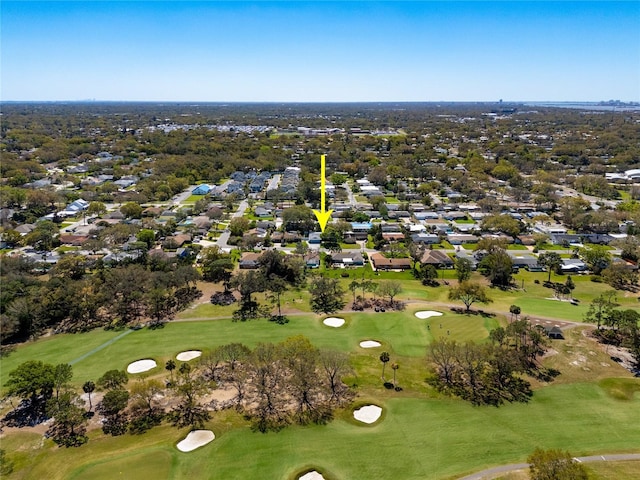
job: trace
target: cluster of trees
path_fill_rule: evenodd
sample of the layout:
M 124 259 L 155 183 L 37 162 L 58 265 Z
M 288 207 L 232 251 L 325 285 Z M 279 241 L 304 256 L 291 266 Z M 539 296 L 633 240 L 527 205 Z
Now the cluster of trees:
M 70 383 L 73 376 L 72 365 L 65 364 L 51 365 L 41 361 L 32 360 L 25 362 L 9 373 L 9 379 L 6 384 L 7 390 L 7 395 L 20 398 L 21 402 L 17 408 L 3 419 L 3 423 L 14 426 L 33 425 L 40 423 L 53 416 L 54 420 L 46 433 L 57 443 L 66 447 L 82 445 L 87 442 L 86 429 L 87 418 L 82 402 Z
M 349 402 L 354 396 L 342 379 L 351 373 L 348 355 L 341 352 L 317 349 L 304 336 L 295 336 L 278 344 L 260 343 L 252 350 L 242 344 L 234 343 L 221 346 L 202 357 L 200 362 L 195 364 L 183 363 L 178 366 L 172 359 L 164 366 L 170 372 L 170 380 L 164 383 L 155 378 L 140 378 L 131 384 L 125 371 L 108 370 L 96 382 L 88 381 L 81 386 L 89 401 L 83 401 L 71 383 L 73 374 L 71 365 L 63 364 L 55 366 L 38 361 L 27 361 L 11 372 L 6 386 L 8 395 L 22 399 L 21 404 L 2 421 L 11 425 L 34 425 L 53 417 L 48 433 L 60 446 L 79 446 L 87 442 L 87 420 L 94 415 L 91 394 L 100 389 L 103 396 L 95 411 L 102 416 L 102 430 L 107 435 L 141 434 L 166 420 L 178 427 L 202 428 L 210 416 L 211 409 L 235 407 L 251 420 L 257 431 L 277 430 L 292 422 L 303 424 L 328 422 L 332 417 L 334 408 Z M 203 397 L 216 388 L 227 387 L 235 389 L 236 395 L 229 403 L 202 404 Z
M 352 399 L 352 394 L 342 379 L 351 372 L 348 356 L 341 352 L 320 350 L 313 346 L 308 339 L 297 335 L 278 344 L 260 343 L 252 351 L 243 345 L 233 344 L 220 347 L 204 358 L 201 363 L 202 370 L 208 379 L 216 381 L 219 386 L 229 385 L 234 387 L 238 393 L 232 403 L 252 420 L 254 428 L 259 431 L 277 430 L 292 422 L 301 424 L 314 423 L 325 423 L 331 419 L 334 408 Z
M 258 258 L 259 266 L 257 270 L 240 271 L 232 275 L 230 268 L 232 265 L 228 257 L 214 248 L 207 249 L 203 258 L 203 269 L 207 278 L 213 281 L 222 281 L 226 292 L 234 288 L 239 294 L 239 308 L 233 312 L 234 321 L 268 317 L 272 320 L 281 323 L 286 323 L 286 317 L 282 315 L 281 307 L 283 294 L 291 287 L 301 288 L 305 283 L 305 277 L 306 271 L 304 261 L 300 256 L 286 255 L 276 250 L 267 250 Z M 270 305 L 261 305 L 256 299 L 255 294 L 260 292 L 266 292 Z M 271 315 L 272 306 L 277 307 L 277 314 Z
M 636 368 L 640 368 L 640 314 L 634 309 L 620 309 L 616 299 L 616 291 L 613 290 L 603 293 L 594 299 L 590 305 L 585 317 L 585 321 L 596 324 L 597 328 L 594 335 L 601 341 L 605 343 L 624 347 L 630 350 L 635 360 Z
M 549 379 L 557 372 L 549 371 L 543 372 L 539 370 L 538 358 L 544 353 L 546 345 L 546 336 L 541 328 L 531 325 L 527 318 L 512 321 L 506 328 L 499 327 L 490 333 L 491 342 L 487 344 L 479 344 L 468 342 L 463 344 L 446 339 L 438 339 L 429 346 L 428 363 L 434 370 L 434 376 L 431 381 L 438 390 L 458 396 L 476 405 L 499 405 L 505 402 L 527 402 L 532 395 L 530 384 L 522 374 L 542 375 Z
M 0 309 L 0 322 L 3 342 L 19 340 L 35 336 L 47 328 L 70 332 L 85 331 L 100 326 L 117 326 L 132 325 L 146 318 L 153 323 L 161 323 L 172 318 L 175 313 L 185 308 L 202 294 L 195 285 L 200 276 L 192 265 L 175 260 L 148 259 L 147 263 L 125 263 L 107 266 L 101 261 L 91 265 L 86 257 L 67 254 L 50 270 L 48 279 L 43 280 L 30 262 L 20 257 L 4 257 L 0 265 L 0 280 L 3 284 Z
M 398 386 L 396 382 L 397 371 L 399 368 L 399 364 L 396 362 L 392 362 L 390 366 L 393 372 L 393 382 L 391 383 L 386 380 L 385 373 L 386 364 L 390 362 L 391 358 L 389 353 L 385 351 L 380 354 L 379 358 L 382 363 L 382 374 L 381 378 L 384 383 L 385 387 L 389 388 L 393 388 L 397 391 L 401 391 L 401 387 Z

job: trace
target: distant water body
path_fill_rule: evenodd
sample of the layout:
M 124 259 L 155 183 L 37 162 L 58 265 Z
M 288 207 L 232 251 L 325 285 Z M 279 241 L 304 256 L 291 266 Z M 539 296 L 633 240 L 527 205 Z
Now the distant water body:
M 597 111 L 613 111 L 617 112 L 622 111 L 640 111 L 640 104 L 604 104 L 597 102 L 524 102 L 523 104 L 527 106 L 563 108 Z

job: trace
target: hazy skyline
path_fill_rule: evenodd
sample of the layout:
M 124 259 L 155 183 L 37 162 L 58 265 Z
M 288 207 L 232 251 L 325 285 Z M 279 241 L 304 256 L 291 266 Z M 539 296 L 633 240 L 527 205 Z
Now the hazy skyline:
M 640 100 L 640 2 L 481 2 L 211 2 L 164 1 L 156 2 L 42 2 L 1 1 L 1 100 L 43 101 L 93 99 L 107 101 L 272 101 L 276 102 L 371 101 L 557 101 Z

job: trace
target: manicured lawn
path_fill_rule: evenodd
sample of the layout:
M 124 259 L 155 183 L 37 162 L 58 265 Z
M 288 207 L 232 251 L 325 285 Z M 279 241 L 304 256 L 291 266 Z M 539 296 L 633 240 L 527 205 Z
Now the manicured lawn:
M 191 453 L 179 453 L 174 446 L 187 432 L 163 426 L 141 436 L 106 437 L 94 438 L 80 449 L 57 449 L 47 440 L 44 449 L 29 454 L 37 459 L 19 479 L 116 478 L 121 468 L 137 468 L 136 460 L 146 462 L 157 457 L 157 463 L 149 466 L 157 478 L 265 478 L 284 479 L 305 465 L 317 465 L 339 479 L 382 478 L 415 479 L 436 479 L 451 478 L 492 466 L 523 461 L 537 447 L 567 449 L 575 455 L 637 451 L 640 446 L 640 398 L 624 403 L 610 398 L 595 384 L 576 384 L 549 387 L 537 392 L 530 404 L 506 405 L 500 408 L 471 406 L 461 401 L 449 399 L 395 398 L 382 401 L 370 395 L 363 396 L 359 403 L 375 402 L 384 408 L 384 417 L 374 426 L 356 426 L 350 409 L 338 414 L 336 420 L 325 426 L 289 427 L 277 433 L 255 434 L 233 413 L 216 414 L 208 427 L 216 433 L 216 439 L 211 444 Z
M 191 453 L 181 453 L 174 447 L 188 432 L 165 425 L 139 436 L 108 437 L 97 431 L 90 432 L 90 443 L 80 448 L 56 448 L 49 439 L 41 445 L 41 436 L 25 432 L 11 432 L 3 438 L 3 446 L 16 464 L 17 472 L 12 478 L 25 479 L 198 478 L 271 478 L 288 480 L 306 466 L 317 466 L 334 479 L 385 478 L 412 479 L 450 479 L 492 466 L 523 461 L 537 447 L 567 449 L 574 455 L 639 451 L 640 445 L 640 381 L 624 371 L 579 330 L 568 332 L 566 341 L 554 341 L 552 346 L 558 353 L 547 358 L 544 364 L 563 371 L 552 385 L 534 384 L 536 390 L 529 404 L 508 404 L 501 407 L 474 407 L 460 400 L 444 397 L 426 384 L 425 351 L 432 339 L 444 337 L 461 341 L 486 339 L 489 331 L 498 325 L 498 319 L 454 314 L 445 309 L 412 304 L 403 312 L 335 314 L 346 319 L 344 327 L 332 328 L 321 323 L 324 317 L 312 314 L 292 315 L 287 325 L 278 325 L 263 320 L 233 323 L 230 319 L 170 323 L 159 329 L 134 331 L 74 364 L 74 384 L 96 379 L 109 368 L 125 369 L 129 362 L 142 358 L 154 358 L 159 365 L 150 375 L 166 375 L 162 364 L 182 350 L 195 349 L 206 351 L 228 342 L 241 342 L 253 347 L 260 342 L 277 342 L 302 333 L 317 347 L 348 352 L 354 372 L 344 380 L 357 390 L 356 406 L 374 403 L 384 408 L 382 420 L 371 426 L 360 425 L 352 419 L 352 408 L 336 412 L 336 418 L 327 425 L 291 426 L 277 433 L 253 433 L 242 416 L 234 411 L 216 412 L 207 426 L 217 435 L 212 443 Z M 29 358 L 54 363 L 75 360 L 122 333 L 97 330 L 86 334 L 52 336 L 21 347 L 2 361 L 2 381 L 6 381 L 8 372 Z M 397 375 L 402 392 L 382 388 L 380 352 L 389 351 L 392 361 L 400 365 Z M 417 310 L 442 310 L 443 316 L 420 320 L 414 315 Z M 621 466 L 620 475 L 601 478 L 632 478 L 625 473 L 638 471 L 635 466 Z M 361 340 L 379 340 L 382 347 L 368 349 L 358 347 Z M 446 295 L 446 288 L 427 289 L 420 286 L 423 292 Z M 393 373 L 387 364 L 385 375 L 389 380 Z M 192 311 L 204 311 L 211 306 L 203 305 Z
M 431 324 L 431 332 L 427 330 L 427 320 L 421 320 L 415 317 L 412 310 L 406 312 L 364 313 L 336 314 L 346 320 L 345 326 L 338 328 L 326 327 L 321 320 L 327 317 L 313 314 L 291 316 L 288 324 L 280 325 L 264 320 L 234 322 L 230 319 L 184 322 L 170 322 L 162 328 L 151 330 L 147 328 L 131 332 L 85 358 L 81 358 L 99 346 L 121 334 L 120 332 L 98 330 L 84 334 L 70 335 L 58 335 L 26 345 L 2 360 L 2 385 L 8 378 L 8 373 L 24 361 L 35 358 L 51 364 L 74 362 L 74 382 L 80 384 L 89 379 L 95 380 L 109 369 L 125 369 L 130 362 L 145 358 L 155 359 L 159 366 L 149 373 L 162 373 L 164 363 L 181 351 L 193 349 L 208 351 L 220 345 L 231 342 L 240 342 L 252 347 L 261 342 L 279 342 L 291 336 L 306 335 L 318 348 L 339 350 L 373 357 L 376 365 L 379 353 L 384 350 L 405 357 L 423 357 L 426 353 L 426 348 L 430 341 L 446 331 L 439 332 L 438 324 Z M 444 328 L 450 330 L 451 338 L 461 341 L 486 338 L 490 329 L 498 325 L 494 319 L 488 323 L 480 317 L 460 315 L 447 312 L 440 318 Z M 382 343 L 382 347 L 374 349 L 361 349 L 358 344 L 364 340 L 376 340 Z M 213 306 L 201 305 L 200 311 Z
M 171 469 L 175 454 L 168 449 L 158 448 L 156 449 L 151 449 L 130 455 L 121 456 L 115 459 L 107 459 L 104 461 L 99 461 L 76 470 L 70 478 L 79 479 L 90 478 L 96 480 L 104 479 L 109 480 L 116 477 L 131 478 L 163 478 Z
M 195 195 L 193 194 L 188 197 L 187 198 L 183 203 L 187 203 L 189 204 L 194 203 L 201 199 L 205 197 L 205 195 Z
M 525 245 L 517 244 L 510 244 L 507 246 L 507 250 L 517 250 L 528 251 L 528 249 Z
M 569 250 L 572 248 L 559 245 L 557 245 L 548 243 L 544 243 L 538 246 L 539 253 L 540 252 L 541 252 L 549 250 Z
M 589 478 L 595 480 L 615 480 L 640 478 L 640 461 L 624 461 L 620 462 L 602 462 L 592 463 L 585 465 L 589 474 Z

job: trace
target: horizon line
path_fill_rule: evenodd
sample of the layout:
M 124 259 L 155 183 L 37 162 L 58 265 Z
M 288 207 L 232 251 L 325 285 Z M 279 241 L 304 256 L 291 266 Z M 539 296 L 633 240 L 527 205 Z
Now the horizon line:
M 284 101 L 278 100 L 118 100 L 84 99 L 46 100 L 4 100 L 0 99 L 0 103 L 179 103 L 224 104 L 391 104 L 396 103 L 409 104 L 424 103 L 435 104 L 439 103 L 476 104 L 525 104 L 529 103 L 550 104 L 617 104 L 640 105 L 640 100 L 622 100 L 618 99 L 598 100 L 505 100 L 501 99 L 495 100 L 325 100 L 321 101 L 289 100 Z

